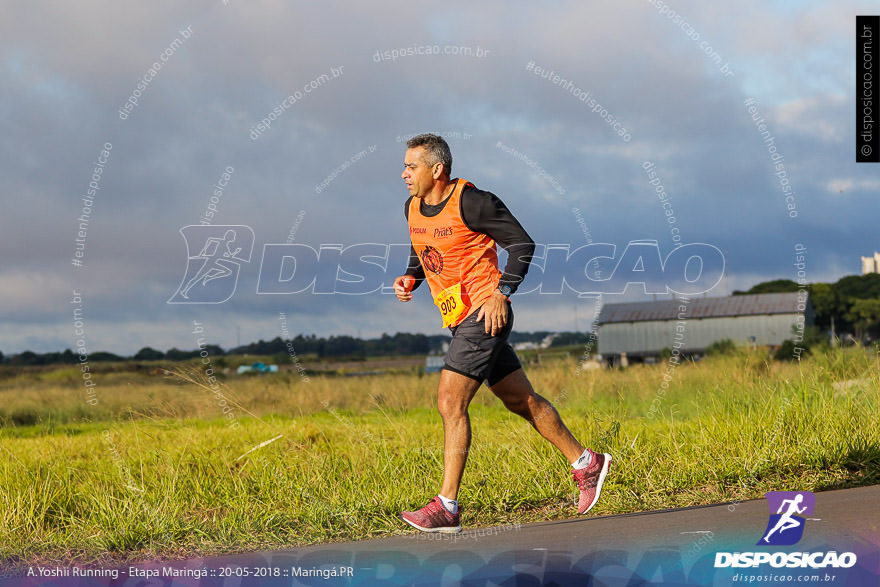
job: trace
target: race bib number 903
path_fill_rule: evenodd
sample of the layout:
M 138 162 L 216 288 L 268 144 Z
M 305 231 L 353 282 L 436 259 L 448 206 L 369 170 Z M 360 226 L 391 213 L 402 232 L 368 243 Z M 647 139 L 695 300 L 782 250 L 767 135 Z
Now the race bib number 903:
M 466 309 L 461 296 L 461 284 L 456 284 L 438 293 L 434 300 L 435 304 L 439 307 L 443 320 L 443 327 L 448 327 L 457 321 L 462 315 Z

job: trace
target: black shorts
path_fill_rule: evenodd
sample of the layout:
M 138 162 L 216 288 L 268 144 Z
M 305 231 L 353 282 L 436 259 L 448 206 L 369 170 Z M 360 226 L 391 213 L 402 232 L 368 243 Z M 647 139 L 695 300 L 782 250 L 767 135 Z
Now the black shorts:
M 513 321 L 512 305 L 507 301 L 507 320 L 501 331 L 495 336 L 486 333 L 484 320 L 476 321 L 479 309 L 473 311 L 461 324 L 449 328 L 453 337 L 446 354 L 444 368 L 481 382 L 486 381 L 490 387 L 511 373 L 521 368 L 521 364 L 513 349 L 507 340 L 512 329 Z

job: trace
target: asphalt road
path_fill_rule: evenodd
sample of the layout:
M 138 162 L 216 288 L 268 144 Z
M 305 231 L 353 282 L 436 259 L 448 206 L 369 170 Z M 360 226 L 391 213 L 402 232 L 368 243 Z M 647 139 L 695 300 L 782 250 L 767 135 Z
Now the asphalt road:
M 388 538 L 305 547 L 288 550 L 163 563 L 159 562 L 120 569 L 118 578 L 23 578 L 1 581 L 2 587 L 14 585 L 324 585 L 663 585 L 815 584 L 880 586 L 880 486 L 817 493 L 815 509 L 805 522 L 803 537 L 796 545 L 778 547 L 756 546 L 767 527 L 770 511 L 766 500 L 623 515 L 590 517 L 525 525 L 466 530 L 456 535 L 412 533 Z M 857 562 L 848 568 L 777 568 L 766 562 L 757 568 L 715 568 L 718 552 L 820 552 L 853 553 Z M 829 562 L 823 554 L 816 562 Z

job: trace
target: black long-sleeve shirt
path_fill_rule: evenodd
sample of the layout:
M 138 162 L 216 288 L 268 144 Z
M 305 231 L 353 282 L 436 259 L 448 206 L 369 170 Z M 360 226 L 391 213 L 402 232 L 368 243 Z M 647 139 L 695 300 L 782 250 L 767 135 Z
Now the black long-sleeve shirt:
M 525 276 L 535 249 L 535 243 L 501 200 L 491 192 L 480 190 L 471 186 L 465 186 L 460 197 L 460 211 L 464 224 L 472 231 L 486 234 L 508 253 L 508 258 L 498 286 L 509 285 L 513 294 Z M 425 280 L 425 273 L 415 249 L 411 246 L 410 256 L 405 274 L 417 278 L 413 291 Z M 442 211 L 449 199 L 449 198 L 435 205 L 428 205 L 420 200 L 420 213 L 427 217 L 435 216 Z M 408 221 L 410 202 L 413 196 L 405 201 L 404 213 Z

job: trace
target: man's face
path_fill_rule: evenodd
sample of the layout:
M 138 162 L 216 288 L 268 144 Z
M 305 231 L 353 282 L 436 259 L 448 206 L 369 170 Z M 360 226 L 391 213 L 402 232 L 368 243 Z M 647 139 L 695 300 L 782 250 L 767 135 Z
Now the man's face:
M 404 165 L 404 169 L 401 175 L 405 182 L 411 195 L 419 198 L 423 198 L 430 192 L 434 185 L 435 181 L 439 178 L 441 166 L 439 163 L 432 166 L 427 165 L 425 161 L 426 150 L 422 147 L 417 147 L 406 150 Z

